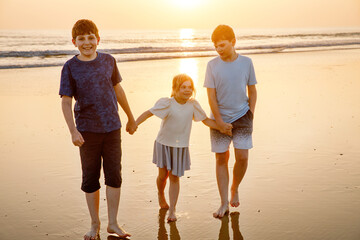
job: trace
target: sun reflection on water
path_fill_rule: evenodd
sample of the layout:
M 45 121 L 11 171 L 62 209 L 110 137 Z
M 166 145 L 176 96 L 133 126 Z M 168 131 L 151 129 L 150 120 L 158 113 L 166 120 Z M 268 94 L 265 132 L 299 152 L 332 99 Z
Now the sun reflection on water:
M 179 71 L 180 73 L 184 73 L 188 75 L 192 78 L 194 82 L 195 88 L 199 88 L 198 83 L 198 62 L 196 59 L 190 58 L 185 58 L 180 60 Z
M 180 29 L 179 35 L 180 33 L 181 46 L 184 47 L 191 47 L 195 45 L 196 44 L 192 41 L 194 37 L 194 30 L 192 29 Z

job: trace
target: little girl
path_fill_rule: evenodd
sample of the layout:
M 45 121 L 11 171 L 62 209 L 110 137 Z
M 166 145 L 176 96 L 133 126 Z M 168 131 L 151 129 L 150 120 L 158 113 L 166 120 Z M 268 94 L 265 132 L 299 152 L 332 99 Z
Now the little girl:
M 167 97 L 159 99 L 153 107 L 139 116 L 136 122 L 139 125 L 151 116 L 155 115 L 162 119 L 161 127 L 154 144 L 153 159 L 153 163 L 156 164 L 159 170 L 157 179 L 158 197 L 160 208 L 169 208 L 169 214 L 167 219 L 169 222 L 177 220 L 175 210 L 180 188 L 179 181 L 179 177 L 184 176 L 184 171 L 190 169 L 189 141 L 191 128 L 192 124 L 192 120 L 201 121 L 206 125 L 212 128 L 218 129 L 215 121 L 208 118 L 198 102 L 191 97 L 195 91 L 193 81 L 187 74 L 179 74 L 173 78 L 172 89 L 172 93 L 170 98 Z M 170 180 L 169 194 L 170 208 L 165 199 L 164 191 L 168 176 Z M 227 134 L 231 135 L 232 124 L 228 124 Z

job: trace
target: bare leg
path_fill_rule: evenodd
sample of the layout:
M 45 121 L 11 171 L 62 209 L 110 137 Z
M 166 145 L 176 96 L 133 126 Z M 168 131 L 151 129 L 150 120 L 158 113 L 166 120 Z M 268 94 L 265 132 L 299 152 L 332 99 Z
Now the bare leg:
M 170 222 L 175 221 L 177 220 L 175 212 L 176 210 L 176 206 L 179 194 L 180 187 L 179 178 L 178 176 L 172 175 L 171 171 L 169 174 L 170 183 L 169 192 L 170 207 L 169 210 L 169 214 L 167 220 Z
M 216 153 L 216 173 L 218 188 L 221 200 L 221 204 L 219 208 L 216 212 L 212 213 L 215 218 L 222 218 L 229 210 L 228 192 L 229 178 L 228 165 L 229 155 L 229 151 L 226 152 L 222 153 Z
M 169 207 L 168 202 L 167 204 L 164 192 L 164 191 L 166 184 L 167 179 L 169 175 L 169 171 L 165 168 L 159 168 L 159 171 L 158 176 L 156 181 L 158 190 L 158 200 L 160 208 L 168 209 Z
M 93 240 L 97 239 L 99 234 L 100 228 L 99 209 L 99 202 L 100 194 L 98 189 L 97 191 L 96 191 L 92 193 L 85 193 L 86 200 L 90 215 L 91 219 L 91 226 L 90 231 L 85 234 L 84 237 L 85 240 Z
M 246 172 L 248 164 L 248 150 L 246 149 L 235 149 L 235 162 L 233 170 L 233 180 L 231 188 L 231 196 L 230 205 L 233 207 L 238 207 L 240 204 L 238 190 L 238 188 Z
M 120 198 L 120 188 L 115 188 L 108 186 L 106 186 L 106 190 L 108 213 L 108 225 L 107 229 L 108 233 L 116 233 L 118 236 L 123 238 L 131 235 L 128 233 L 118 225 L 117 218 L 119 204 Z

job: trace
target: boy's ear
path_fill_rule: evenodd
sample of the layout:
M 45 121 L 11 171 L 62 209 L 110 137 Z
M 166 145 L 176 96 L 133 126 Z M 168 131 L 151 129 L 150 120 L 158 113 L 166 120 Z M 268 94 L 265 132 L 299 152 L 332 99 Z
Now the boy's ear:
M 75 47 L 77 47 L 75 39 L 72 39 L 72 42 Z
M 236 38 L 234 38 L 231 40 L 232 46 L 235 46 L 236 40 Z
M 98 45 L 100 41 L 100 37 L 98 37 L 97 40 L 97 45 Z

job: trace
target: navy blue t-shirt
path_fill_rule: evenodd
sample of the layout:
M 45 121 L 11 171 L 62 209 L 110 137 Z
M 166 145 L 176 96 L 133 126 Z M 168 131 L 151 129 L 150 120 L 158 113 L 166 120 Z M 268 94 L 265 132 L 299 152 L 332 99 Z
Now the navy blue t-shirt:
M 59 94 L 75 98 L 76 101 L 74 109 L 76 126 L 79 131 L 83 131 L 99 133 L 104 133 L 119 129 L 121 124 L 118 112 L 117 98 L 113 86 L 123 81 L 117 67 L 116 61 L 111 55 L 103 53 L 97 52 L 97 58 L 91 61 L 81 61 L 75 56 L 65 63 L 62 70 L 60 88 Z

